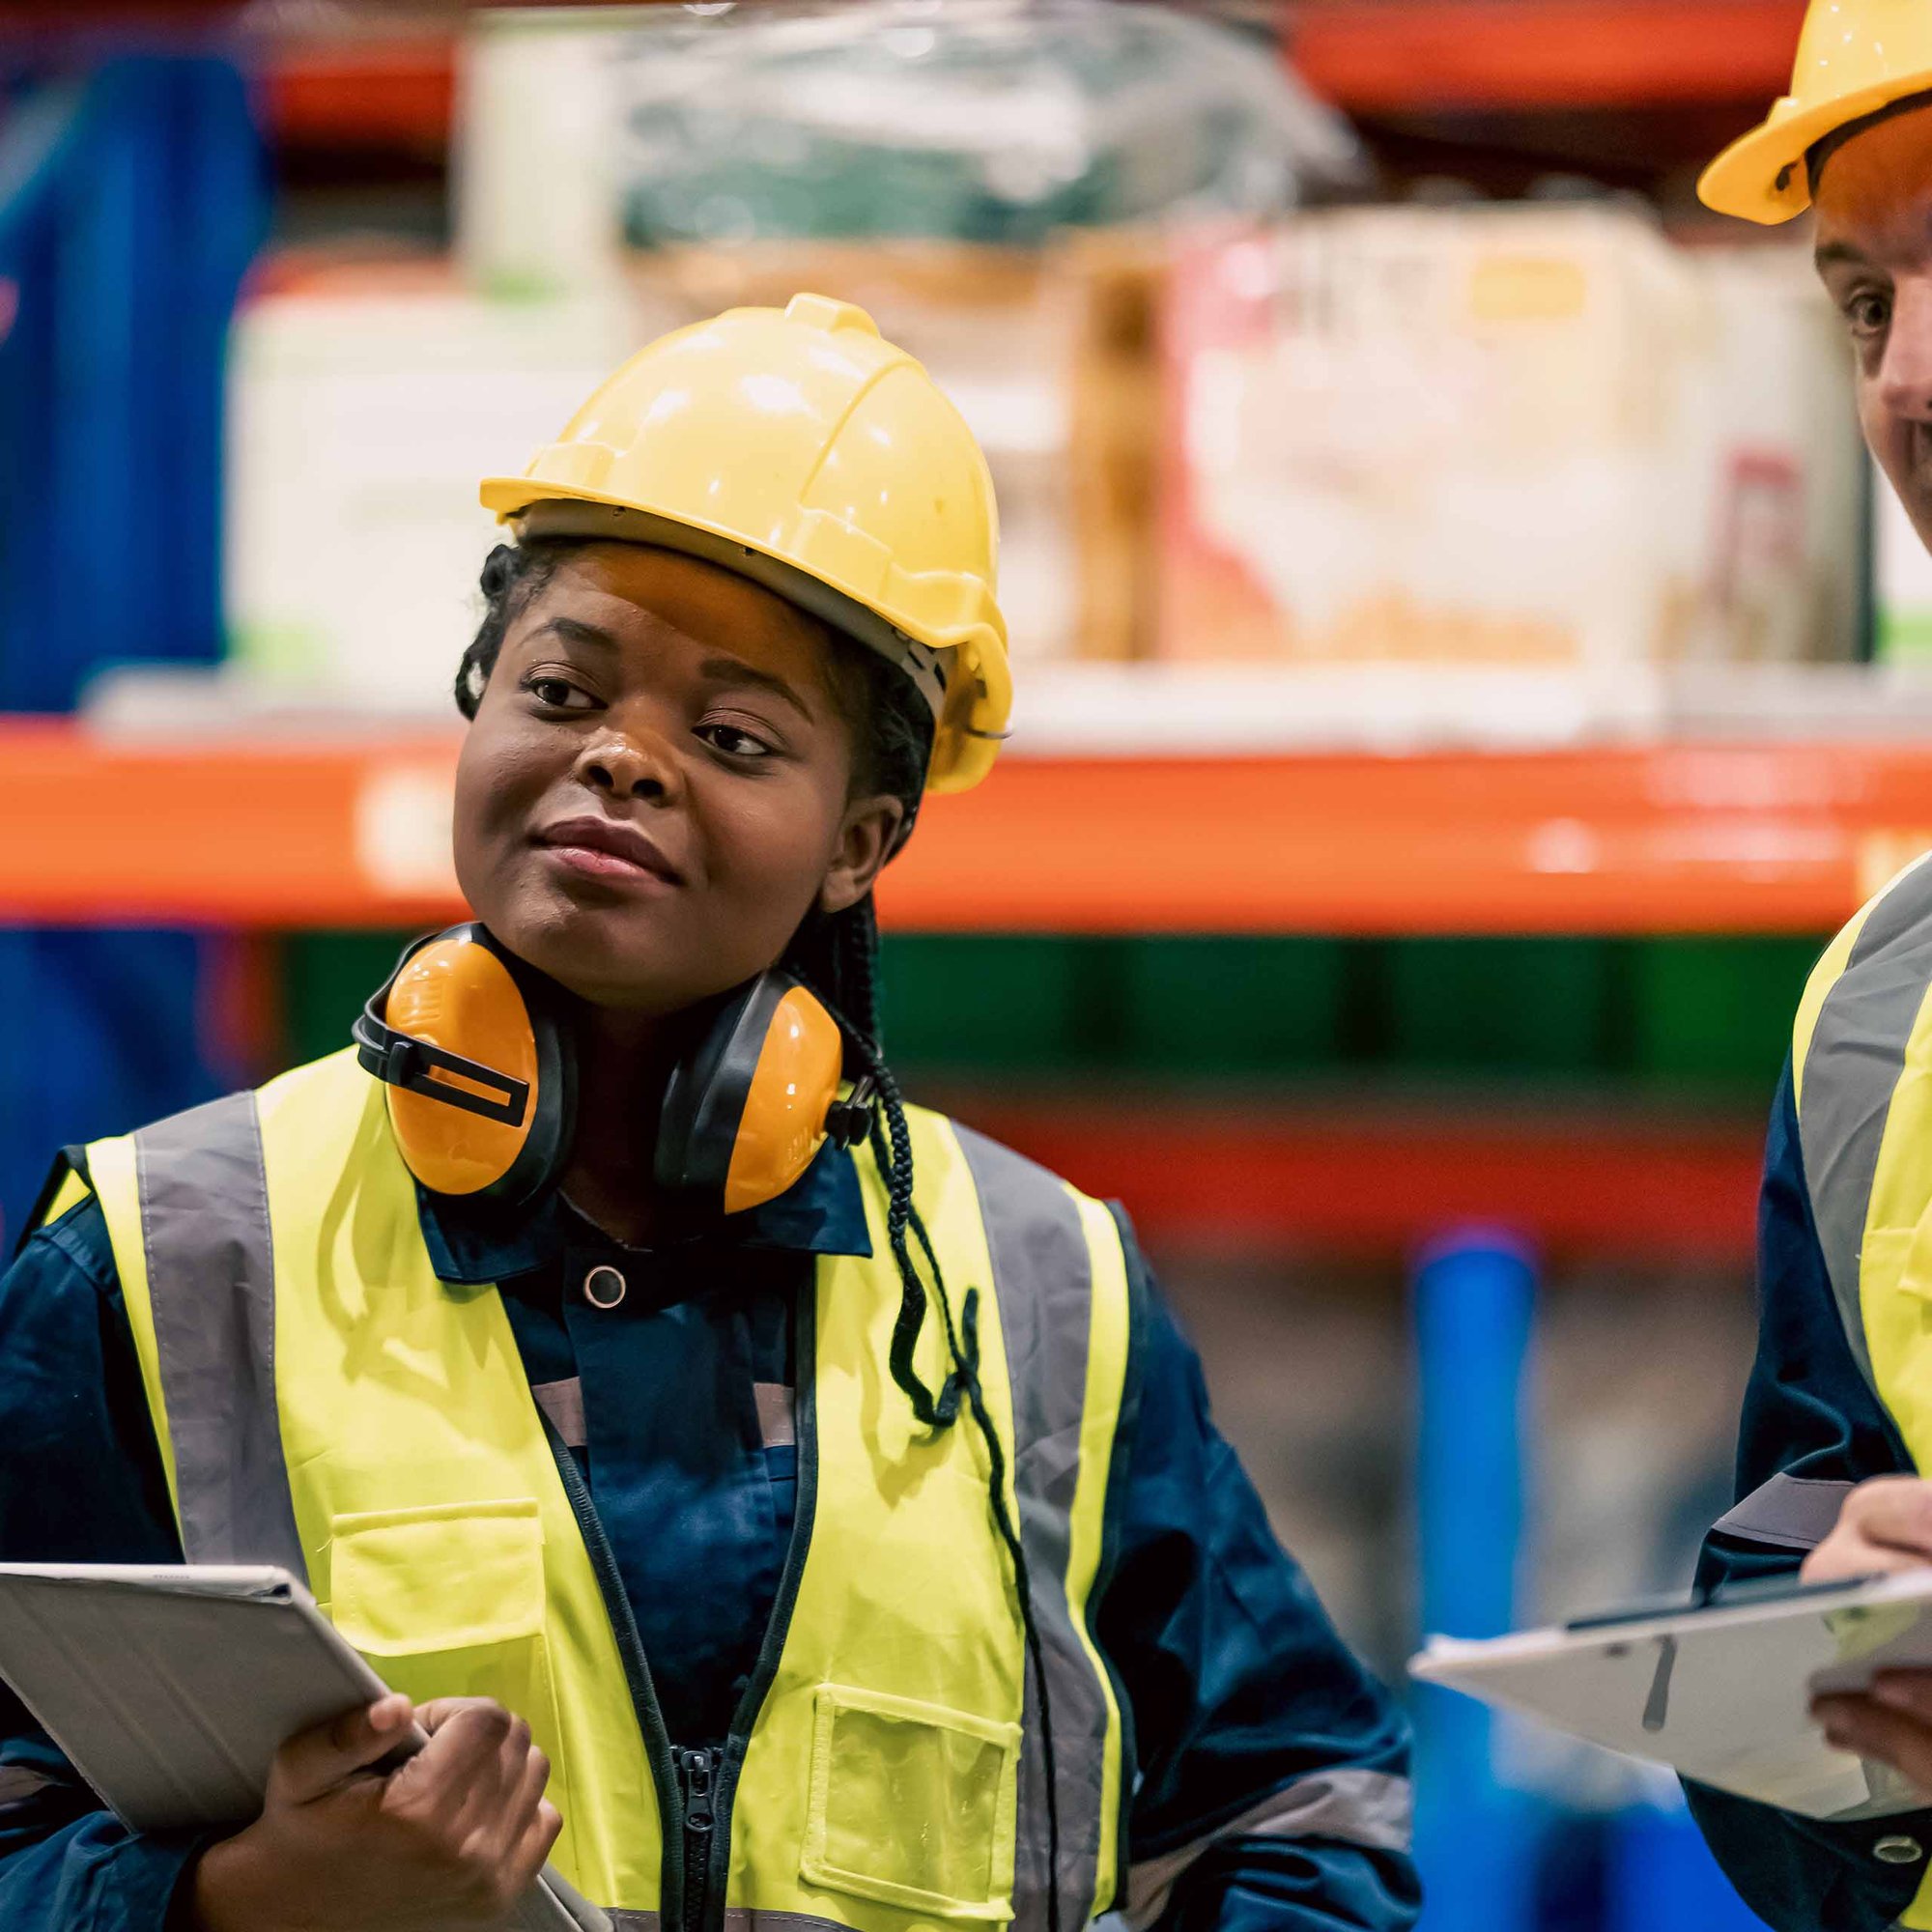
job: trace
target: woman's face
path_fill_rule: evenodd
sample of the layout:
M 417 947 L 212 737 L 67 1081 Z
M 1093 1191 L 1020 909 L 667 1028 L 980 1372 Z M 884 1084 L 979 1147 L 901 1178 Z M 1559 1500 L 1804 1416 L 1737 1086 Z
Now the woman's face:
M 743 982 L 775 963 L 809 910 L 840 911 L 864 895 L 884 861 L 901 808 L 891 798 L 851 798 L 854 737 L 838 701 L 831 634 L 777 596 L 709 564 L 639 544 L 599 543 L 572 553 L 515 616 L 462 749 L 457 775 L 454 853 L 459 884 L 475 913 L 509 950 L 590 1003 L 653 1015 L 671 1014 Z

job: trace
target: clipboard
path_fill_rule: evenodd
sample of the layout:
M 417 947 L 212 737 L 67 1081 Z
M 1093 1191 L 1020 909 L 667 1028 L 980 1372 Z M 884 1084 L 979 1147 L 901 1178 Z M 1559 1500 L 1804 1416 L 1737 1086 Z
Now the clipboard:
M 1887 1668 L 1932 1668 L 1932 1569 L 1839 1583 L 1747 1585 L 1701 1605 L 1644 1606 L 1482 1641 L 1435 1636 L 1408 1666 L 1418 1682 L 1445 1686 L 1632 1757 L 1664 1765 L 1700 1783 L 1821 1820 L 1847 1822 L 1932 1808 L 1932 1799 L 1889 1768 L 1831 1747 L 1808 1714 L 1809 1700 L 1820 1692 L 1866 1690 L 1876 1673 Z
M 270 1567 L 69 1565 L 0 1565 L 0 1675 L 104 1803 L 133 1831 L 169 1831 L 242 1826 L 259 1814 L 273 1755 L 288 1737 L 386 1694 L 382 1679 L 322 1614 L 308 1591 L 285 1570 Z M 516 1932 L 612 1932 L 609 1918 L 547 1867 L 511 1920 Z M 426 1742 L 421 1732 L 399 1747 L 406 1753 Z

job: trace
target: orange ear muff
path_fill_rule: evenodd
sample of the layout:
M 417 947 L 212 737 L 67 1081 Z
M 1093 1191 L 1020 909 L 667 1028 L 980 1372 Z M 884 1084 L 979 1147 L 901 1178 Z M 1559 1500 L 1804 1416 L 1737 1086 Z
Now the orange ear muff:
M 654 1169 L 658 1185 L 721 1213 L 739 1212 L 779 1197 L 803 1177 L 830 1134 L 848 1145 L 862 1137 L 870 1116 L 863 1095 L 839 1101 L 843 1047 L 838 1023 L 811 991 L 787 975 L 774 970 L 730 997 L 696 1052 L 674 1070 L 665 1097 Z
M 569 1036 L 545 989 L 550 984 L 504 952 L 483 926 L 472 922 L 415 943 L 353 1028 L 360 1065 L 384 1083 L 394 1141 L 412 1174 L 433 1193 L 529 1203 L 559 1175 L 568 1154 L 577 1099 Z M 810 990 L 785 973 L 773 970 L 724 999 L 697 1047 L 673 1069 L 663 1103 L 655 1157 L 656 1184 L 700 1215 L 743 1211 L 782 1195 L 803 1176 L 828 1138 L 854 1146 L 871 1127 L 870 1081 L 841 1099 L 842 1040 L 838 1022 Z
M 525 988 L 511 963 L 481 925 L 469 923 L 412 947 L 385 986 L 371 999 L 354 1031 L 361 1065 L 385 1083 L 389 1117 L 399 1150 L 412 1175 L 435 1193 L 529 1200 L 551 1179 L 559 1164 L 574 1108 L 567 1048 L 559 1029 Z

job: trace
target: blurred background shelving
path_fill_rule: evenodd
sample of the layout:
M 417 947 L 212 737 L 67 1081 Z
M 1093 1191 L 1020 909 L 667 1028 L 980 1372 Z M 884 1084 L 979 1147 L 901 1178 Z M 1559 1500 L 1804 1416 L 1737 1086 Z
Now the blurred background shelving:
M 959 398 L 996 467 L 1021 696 L 1017 739 L 981 793 L 933 803 L 886 887 L 888 1046 L 909 1085 L 1131 1208 L 1208 1362 L 1219 1415 L 1347 1632 L 1393 1673 L 1484 1500 L 1415 1465 L 1417 1407 L 1459 1397 L 1411 1339 L 1416 1256 L 1475 1223 L 1538 1259 L 1536 1369 L 1486 1448 L 1524 1458 L 1532 1507 L 1518 1604 L 1525 1617 L 1675 1582 L 1723 1494 L 1747 1350 L 1756 1147 L 1800 985 L 1818 946 L 1874 886 L 1932 843 L 1932 572 L 1860 453 L 1842 349 L 1795 235 L 1731 235 L 1695 207 L 1696 168 L 1783 89 L 1802 0 L 1236 0 L 1161 14 L 1079 0 L 470 10 L 259 0 L 0 16 L 0 1217 L 15 1232 L 51 1147 L 122 1127 L 334 1045 L 405 933 L 461 911 L 447 862 L 448 686 L 490 531 L 472 483 L 547 436 L 611 363 L 651 333 L 723 305 L 817 286 L 870 305 Z M 1424 1766 L 1438 1932 L 1720 1932 L 1743 1918 L 1660 1786 L 1603 1761 L 1509 1739 L 1468 1779 Z M 1492 1839 L 1513 1866 L 1457 1864 L 1458 1846 Z

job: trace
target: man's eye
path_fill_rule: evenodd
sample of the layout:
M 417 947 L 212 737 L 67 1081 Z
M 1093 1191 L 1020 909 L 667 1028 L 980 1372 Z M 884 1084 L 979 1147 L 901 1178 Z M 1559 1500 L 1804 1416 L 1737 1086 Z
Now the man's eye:
M 729 724 L 713 723 L 699 727 L 698 734 L 702 740 L 728 756 L 744 758 L 761 758 L 771 755 L 772 747 L 743 728 Z
M 1884 296 L 1870 291 L 1854 295 L 1845 305 L 1845 316 L 1854 334 L 1867 336 L 1882 334 L 1889 326 L 1890 315 L 1890 301 Z

